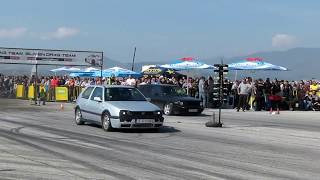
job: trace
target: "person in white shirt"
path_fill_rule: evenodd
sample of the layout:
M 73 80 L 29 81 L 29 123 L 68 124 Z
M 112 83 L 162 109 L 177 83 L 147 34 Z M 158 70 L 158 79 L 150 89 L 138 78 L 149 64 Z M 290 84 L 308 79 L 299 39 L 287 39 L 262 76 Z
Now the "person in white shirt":
M 88 79 L 86 79 L 81 83 L 81 87 L 84 88 L 90 85 L 90 81 L 89 83 Z
M 198 84 L 199 94 L 199 100 L 200 98 L 203 102 L 203 107 L 206 107 L 206 99 L 205 84 L 205 78 L 203 77 L 201 77 Z
M 234 109 L 238 106 L 239 100 L 238 88 L 240 83 L 237 79 L 233 84 L 231 89 L 232 91 L 233 97 L 234 95 L 233 100 L 233 109 Z
M 248 83 L 246 79 L 244 79 L 240 85 L 238 87 L 239 101 L 237 109 L 237 111 L 239 111 L 241 107 L 243 112 L 244 110 L 245 112 L 245 110 L 247 106 L 247 101 L 249 93 L 251 93 L 251 85 L 249 84 Z
M 126 84 L 130 86 L 135 86 L 136 84 L 136 80 L 130 76 L 129 77 L 126 81 Z

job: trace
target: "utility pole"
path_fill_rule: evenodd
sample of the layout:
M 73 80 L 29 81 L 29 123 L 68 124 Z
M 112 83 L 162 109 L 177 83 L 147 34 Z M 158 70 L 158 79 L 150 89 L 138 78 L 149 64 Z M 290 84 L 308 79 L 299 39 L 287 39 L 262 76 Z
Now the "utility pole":
M 134 71 L 135 55 L 136 55 L 136 47 L 134 47 L 134 52 L 133 57 L 131 70 Z
M 37 50 L 35 57 L 35 74 L 34 89 L 34 95 L 35 105 L 37 105 L 38 93 L 39 93 L 38 90 L 38 86 L 37 88 L 38 84 L 38 56 L 39 52 Z M 39 104 L 40 106 L 40 101 Z
M 104 55 L 102 51 L 102 55 L 101 59 L 102 57 L 101 61 L 100 72 L 101 70 L 100 75 L 101 80 L 100 78 L 101 83 L 102 82 L 103 74 L 103 66 L 104 62 L 103 64 L 104 60 Z

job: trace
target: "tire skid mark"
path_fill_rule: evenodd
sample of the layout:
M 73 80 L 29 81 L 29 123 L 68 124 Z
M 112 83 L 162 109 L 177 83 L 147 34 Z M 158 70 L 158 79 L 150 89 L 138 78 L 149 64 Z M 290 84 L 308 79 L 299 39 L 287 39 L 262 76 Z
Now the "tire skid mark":
M 127 166 L 129 165 L 132 167 L 138 167 L 144 170 L 146 170 L 152 172 L 159 173 L 171 176 L 176 178 L 178 177 L 184 179 L 195 179 L 199 178 L 198 176 L 189 174 L 190 175 L 180 175 L 176 173 L 176 171 L 171 172 L 166 170 L 162 171 L 162 170 L 156 167 L 145 166 L 133 161 L 121 159 L 118 157 L 112 154 L 108 154 L 108 156 L 106 156 L 106 152 L 99 152 L 95 151 L 95 154 L 91 153 L 90 155 L 95 157 L 98 159 L 102 159 L 100 158 L 105 157 L 104 159 L 111 161 L 115 161 L 125 165 Z M 29 139 L 33 141 L 37 141 L 40 143 L 47 144 L 51 144 L 56 147 L 60 147 L 62 143 L 58 142 L 47 141 L 49 140 L 47 139 L 43 139 L 41 138 L 28 135 L 21 134 L 14 134 L 18 136 L 24 135 L 22 136 L 26 139 Z M 71 151 L 75 151 L 75 149 L 82 154 L 88 154 L 91 152 L 90 151 L 83 149 L 75 148 L 74 149 L 72 145 L 63 143 L 64 150 L 65 149 L 67 149 Z
M 1 151 L 23 159 L 28 160 L 32 162 L 38 163 L 42 165 L 44 165 L 55 169 L 66 173 L 77 177 L 82 179 L 86 179 L 86 178 L 77 174 L 71 172 L 59 167 L 46 163 L 43 162 L 39 160 L 35 160 L 31 158 L 26 157 L 21 155 L 4 150 L 0 150 Z M 14 138 L 9 138 L 8 136 L 5 138 L 12 140 L 17 141 L 15 142 L 19 142 L 22 143 Z M 25 163 L 23 164 L 28 164 L 34 166 L 35 166 L 35 164 Z M 0 135 L 2 133 L 1 131 L 3 131 L 4 130 L 0 130 L 0 131 Z M 19 162 L 19 165 L 21 165 L 21 162 Z M 12 169 L 13 170 L 9 169 L 12 171 L 16 171 Z M 13 132 L 12 130 L 9 131 Z M 9 162 L 10 161 L 6 162 L 9 163 Z M 39 166 L 41 165 L 37 165 Z M 0 171 L 1 173 L 1 169 Z
M 54 129 L 49 127 L 45 127 L 36 125 L 28 125 L 28 123 L 17 122 L 17 124 L 22 124 L 27 127 L 34 127 L 38 129 L 45 130 L 49 130 L 50 133 L 55 133 L 62 132 L 64 137 L 65 136 L 71 138 L 77 139 L 91 143 L 95 143 L 101 145 L 99 146 L 104 146 L 108 144 L 109 144 L 109 147 L 113 147 L 117 149 L 117 150 L 121 150 L 124 153 L 128 154 L 128 150 L 126 146 L 130 145 L 130 147 L 133 147 L 139 150 L 144 150 L 142 151 L 148 150 L 154 153 L 160 154 L 168 156 L 168 151 L 162 152 L 158 152 L 160 151 L 156 148 L 152 148 L 148 145 L 144 145 L 140 144 L 124 142 L 121 141 L 102 143 L 98 141 L 97 140 L 99 140 L 103 142 L 107 139 L 105 138 L 94 136 L 81 134 L 63 130 Z M 184 170 L 188 170 L 192 169 L 193 171 L 197 171 L 201 173 L 218 177 L 222 178 L 226 178 L 226 175 L 210 172 L 212 171 L 206 171 L 198 168 L 194 168 L 186 166 L 180 165 L 172 165 L 175 167 Z M 125 164 L 130 164 L 133 166 L 137 166 L 137 163 L 132 161 L 125 160 L 121 160 L 116 157 L 115 156 L 113 160 Z M 139 167 L 143 169 L 148 169 L 152 171 L 158 172 L 159 170 L 160 169 L 143 166 Z M 165 171 L 167 172 L 162 172 L 163 174 L 167 174 L 171 176 L 177 176 L 177 172 L 171 172 Z M 189 159 L 189 157 L 187 156 L 180 156 L 185 159 Z M 201 159 L 197 161 L 203 163 L 203 159 Z M 232 177 L 228 176 L 228 179 L 233 179 Z M 67 144 L 63 143 L 63 144 L 65 148 Z M 161 163 L 165 166 L 169 164 Z M 110 156 L 106 159 L 110 160 Z M 195 179 L 198 177 L 195 177 L 191 179 Z M 93 137 L 96 141 L 92 140 Z M 114 143 L 118 145 L 113 145 L 113 144 Z M 187 177 L 183 177 L 185 178 L 189 177 L 190 178 L 188 175 Z M 119 144 L 121 146 L 123 147 L 119 147 Z M 45 139 L 46 141 L 49 139 Z M 101 154 L 102 156 L 105 154 Z M 3 120 L 6 121 L 8 120 Z M 57 134 L 60 135 L 62 134 Z
M 198 162 L 203 163 L 205 159 L 183 155 L 175 152 L 172 152 L 164 150 L 160 151 L 156 148 L 150 147 L 150 143 L 148 146 L 146 143 L 142 144 L 127 142 L 128 140 L 124 141 L 111 139 L 104 137 L 97 136 L 68 131 L 51 128 L 49 127 L 33 125 L 27 124 L 27 126 L 34 127 L 39 128 L 37 129 L 52 131 L 50 132 L 56 133 L 60 132 L 67 136 L 77 139 L 79 139 L 80 136 L 82 141 L 85 141 L 83 140 L 90 142 L 98 143 L 102 145 L 108 145 L 108 144 L 112 146 L 113 143 L 124 146 L 128 146 L 133 147 L 139 150 L 148 150 L 148 151 L 156 153 L 166 155 L 170 154 L 169 155 Z M 263 173 L 263 172 L 240 167 L 236 167 L 232 165 L 228 165 L 220 161 L 219 165 L 226 168 L 231 169 L 243 170 L 248 172 L 252 172 L 266 175 L 268 177 L 272 177 L 282 178 L 284 177 L 283 173 L 278 175 L 274 174 L 271 175 L 267 173 Z M 227 142 L 223 139 L 214 137 L 209 137 L 210 141 L 215 140 L 213 141 L 219 140 L 216 142 L 233 145 L 243 145 L 243 142 L 238 141 L 230 139 L 233 142 Z M 203 140 L 208 141 L 207 137 L 206 136 L 202 136 L 199 138 L 195 138 L 194 136 L 181 133 L 178 134 L 183 137 L 188 139 Z M 128 152 L 128 149 L 125 148 L 117 147 L 120 150 Z M 196 154 L 197 152 L 188 151 L 184 151 L 187 152 Z M 101 143 L 102 140 L 102 142 L 109 141 L 108 143 Z M 249 143 L 252 145 L 257 145 L 255 144 Z M 291 177 L 286 177 L 291 179 L 293 178 Z M 209 162 L 208 165 L 210 165 Z
M 194 161 L 200 163 L 204 163 L 210 166 L 211 164 L 204 159 L 197 157 L 193 157 L 186 155 L 181 154 L 174 151 L 163 150 L 161 151 L 158 149 L 154 147 L 150 147 L 150 145 L 133 143 L 126 142 L 115 140 L 113 140 L 110 145 L 110 142 L 104 143 L 99 142 L 99 140 L 103 142 L 106 141 L 104 140 L 110 141 L 104 137 L 95 136 L 68 131 L 55 129 L 54 128 L 46 127 L 35 125 L 30 125 L 31 127 L 35 127 L 42 130 L 47 130 L 51 132 L 52 133 L 56 133 L 61 132 L 65 136 L 77 139 L 79 139 L 79 138 L 83 141 L 87 141 L 91 143 L 97 143 L 100 145 L 104 145 L 109 144 L 109 146 L 116 148 L 124 152 L 128 152 L 128 148 L 125 147 L 129 145 L 131 146 L 129 147 L 133 147 L 139 150 L 146 150 L 150 151 L 154 153 L 165 155 L 167 156 L 170 155 L 174 157 L 178 157 L 185 160 L 189 160 Z M 226 168 L 230 169 L 239 170 L 245 170 L 243 171 L 258 173 L 263 174 L 270 177 L 270 176 L 279 178 L 283 178 L 283 175 L 271 175 L 267 173 L 263 173 L 263 172 L 240 167 L 237 167 L 233 165 L 229 165 L 222 162 L 215 162 L 215 165 L 219 165 Z M 198 152 L 186 151 L 185 152 L 196 154 Z M 28 124 L 26 123 L 20 123 L 26 126 L 28 126 Z M 212 172 L 206 171 L 206 174 L 210 174 Z M 124 146 L 124 148 L 117 146 L 120 145 Z M 218 159 L 220 158 L 218 157 L 214 157 L 214 158 Z M 229 180 L 232 177 L 228 177 Z M 112 145 L 114 144 L 112 143 L 116 144 L 118 145 Z M 287 178 L 291 178 L 293 177 L 289 177 Z
M 13 134 L 12 132 L 0 129 L 0 135 L 4 137 L 11 140 L 27 145 L 31 147 L 42 151 L 62 158 L 81 165 L 89 168 L 95 171 L 102 173 L 107 173 L 107 174 L 117 178 L 129 180 L 135 179 L 128 176 L 106 169 L 100 167 L 86 162 L 79 159 L 73 157 L 67 156 L 59 152 L 54 151 L 48 148 L 31 143 L 28 141 L 29 140 L 32 141 L 36 141 L 40 142 L 44 144 L 48 144 L 47 140 L 45 140 L 27 135 L 17 134 Z M 27 140 L 24 139 L 29 139 Z

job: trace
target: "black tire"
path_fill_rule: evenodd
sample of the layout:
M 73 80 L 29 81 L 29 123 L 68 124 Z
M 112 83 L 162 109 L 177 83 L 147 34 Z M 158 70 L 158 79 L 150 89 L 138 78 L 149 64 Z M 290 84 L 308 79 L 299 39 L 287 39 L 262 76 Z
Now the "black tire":
M 173 108 L 171 103 L 167 103 L 164 105 L 163 112 L 165 115 L 172 115 L 173 111 Z
M 82 114 L 80 108 L 76 108 L 75 113 L 75 123 L 78 125 L 83 125 L 84 123 L 84 119 L 83 121 Z
M 153 130 L 155 134 L 156 133 L 160 133 L 161 131 L 161 127 L 157 128 Z
M 112 131 L 114 130 L 111 124 L 110 117 L 109 113 L 104 113 L 102 116 L 101 123 L 102 129 L 105 131 Z

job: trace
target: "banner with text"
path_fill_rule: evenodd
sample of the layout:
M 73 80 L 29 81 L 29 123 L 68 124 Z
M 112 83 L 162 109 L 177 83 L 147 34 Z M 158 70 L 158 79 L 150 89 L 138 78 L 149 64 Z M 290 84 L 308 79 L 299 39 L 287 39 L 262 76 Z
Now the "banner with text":
M 54 65 L 87 66 L 103 66 L 103 52 L 89 51 L 78 51 L 60 50 L 38 49 L 30 49 L 8 48 L 0 48 L 0 63 L 15 64 L 29 64 L 50 65 Z

